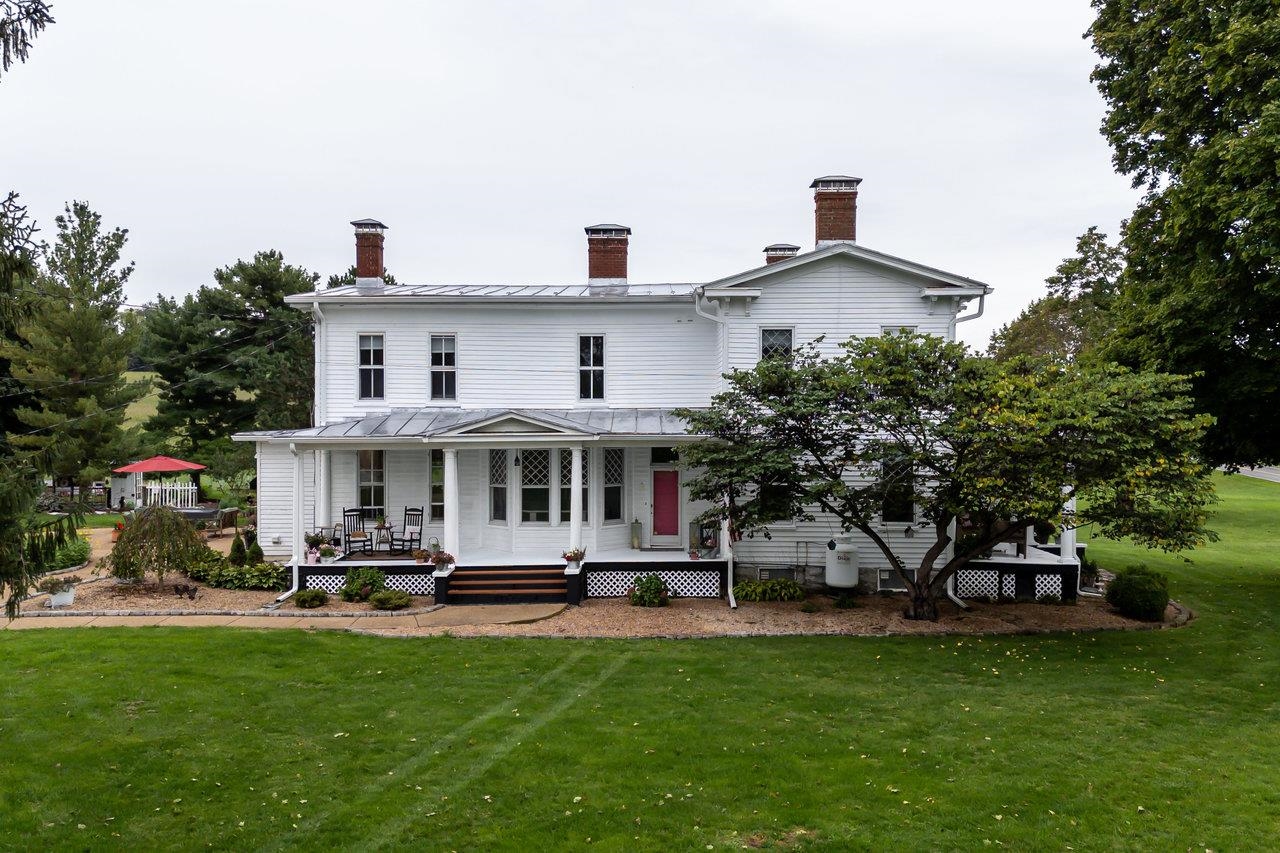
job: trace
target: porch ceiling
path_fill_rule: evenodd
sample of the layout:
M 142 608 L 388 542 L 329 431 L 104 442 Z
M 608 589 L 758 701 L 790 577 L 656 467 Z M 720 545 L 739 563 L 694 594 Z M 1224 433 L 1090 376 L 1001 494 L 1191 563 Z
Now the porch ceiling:
M 655 438 L 692 438 L 684 421 L 665 408 L 512 409 L 471 409 L 434 407 L 373 415 L 310 428 L 236 433 L 233 438 L 240 441 L 291 442 L 310 444 L 325 443 L 420 443 L 434 439 L 455 441 L 465 444 L 487 441 L 509 442 L 513 440 L 581 440 Z M 501 424 L 504 428 L 494 431 L 494 424 Z

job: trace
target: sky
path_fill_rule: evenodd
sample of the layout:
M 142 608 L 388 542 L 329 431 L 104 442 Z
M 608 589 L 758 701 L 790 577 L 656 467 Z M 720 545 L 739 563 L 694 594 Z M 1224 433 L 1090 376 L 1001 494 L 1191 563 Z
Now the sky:
M 351 220 L 370 216 L 387 223 L 386 268 L 402 283 L 579 283 L 586 280 L 586 225 L 612 221 L 631 226 L 630 279 L 637 282 L 708 281 L 761 265 L 765 244 L 814 245 L 812 178 L 830 173 L 860 176 L 858 243 L 993 285 L 983 317 L 958 327 L 963 341 L 978 347 L 1043 291 L 1043 282 L 1091 224 L 1112 235 L 1138 199 L 1098 131 L 1105 105 L 1087 77 L 1097 60 L 1083 36 L 1093 17 L 1087 0 L 875 3 L 853 2 L 349 2 L 265 0 L 198 3 L 56 0 L 53 25 L 38 37 L 28 60 L 0 79 L 0 190 L 18 190 L 48 240 L 65 202 L 85 199 L 112 225 L 130 229 L 126 256 L 137 262 L 126 296 L 134 304 L 212 284 L 212 271 L 269 248 L 326 277 L 355 262 Z

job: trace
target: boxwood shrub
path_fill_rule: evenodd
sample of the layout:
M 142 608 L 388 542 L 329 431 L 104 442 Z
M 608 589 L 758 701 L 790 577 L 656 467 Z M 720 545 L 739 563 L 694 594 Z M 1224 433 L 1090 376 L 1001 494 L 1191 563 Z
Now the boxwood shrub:
M 385 589 L 385 574 L 377 569 L 366 567 L 348 569 L 345 585 L 338 591 L 344 601 L 368 601 L 372 595 Z
M 1161 621 L 1169 600 L 1167 576 L 1152 570 L 1141 564 L 1122 568 L 1106 586 L 1106 601 L 1126 617 L 1149 621 Z
M 328 595 L 325 590 L 318 588 L 314 588 L 300 591 L 293 596 L 294 603 L 298 608 L 311 609 L 323 606 L 328 603 Z
M 381 610 L 397 610 L 409 607 L 411 603 L 411 598 L 409 594 L 401 590 L 385 589 L 370 595 L 369 602 L 374 609 Z

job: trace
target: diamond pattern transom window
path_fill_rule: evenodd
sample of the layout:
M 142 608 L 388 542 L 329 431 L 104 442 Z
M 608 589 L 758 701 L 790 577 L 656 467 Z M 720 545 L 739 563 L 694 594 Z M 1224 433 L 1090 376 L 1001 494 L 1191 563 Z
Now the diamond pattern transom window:
M 625 453 L 621 448 L 609 448 L 604 451 L 604 482 L 608 484 L 620 484 L 624 482 Z
M 507 481 L 507 451 L 503 450 L 491 450 L 489 466 L 490 468 L 490 481 L 491 485 L 506 485 Z
M 548 450 L 524 450 L 521 455 L 521 480 L 523 485 L 538 486 L 545 486 L 550 484 L 549 473 L 550 467 Z
M 572 451 L 567 448 L 560 451 L 560 485 L 567 487 L 571 485 L 572 477 Z M 590 455 L 588 451 L 584 450 L 582 454 L 582 484 L 588 483 L 589 459 Z

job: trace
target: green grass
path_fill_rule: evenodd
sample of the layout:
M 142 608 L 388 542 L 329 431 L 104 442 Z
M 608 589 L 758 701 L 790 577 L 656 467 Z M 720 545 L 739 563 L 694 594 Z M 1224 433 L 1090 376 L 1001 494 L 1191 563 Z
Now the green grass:
M 1172 574 L 1174 594 L 1201 614 L 1189 627 L 1172 631 L 992 638 L 788 638 L 688 641 L 398 640 L 320 633 L 179 629 L 29 631 L 0 633 L 0 839 L 28 849 L 332 849 L 739 849 L 746 843 L 806 849 L 932 849 L 1257 850 L 1275 846 L 1280 775 L 1280 635 L 1279 486 L 1234 476 L 1221 482 L 1220 541 L 1188 563 L 1160 554 L 1143 558 Z M 1113 542 L 1091 546 L 1108 567 L 1135 560 L 1134 549 Z
M 159 395 L 154 392 L 156 387 L 152 386 L 147 395 L 129 404 L 125 411 L 124 427 L 140 426 L 144 424 L 146 420 L 156 414 Z M 124 378 L 129 381 L 148 380 L 155 379 L 159 374 L 149 371 L 125 371 Z
M 124 520 L 124 516 L 119 513 L 85 513 L 82 517 L 82 523 L 79 529 L 86 529 L 109 528 Z M 41 523 L 51 520 L 57 517 L 46 513 L 38 513 L 36 521 Z

